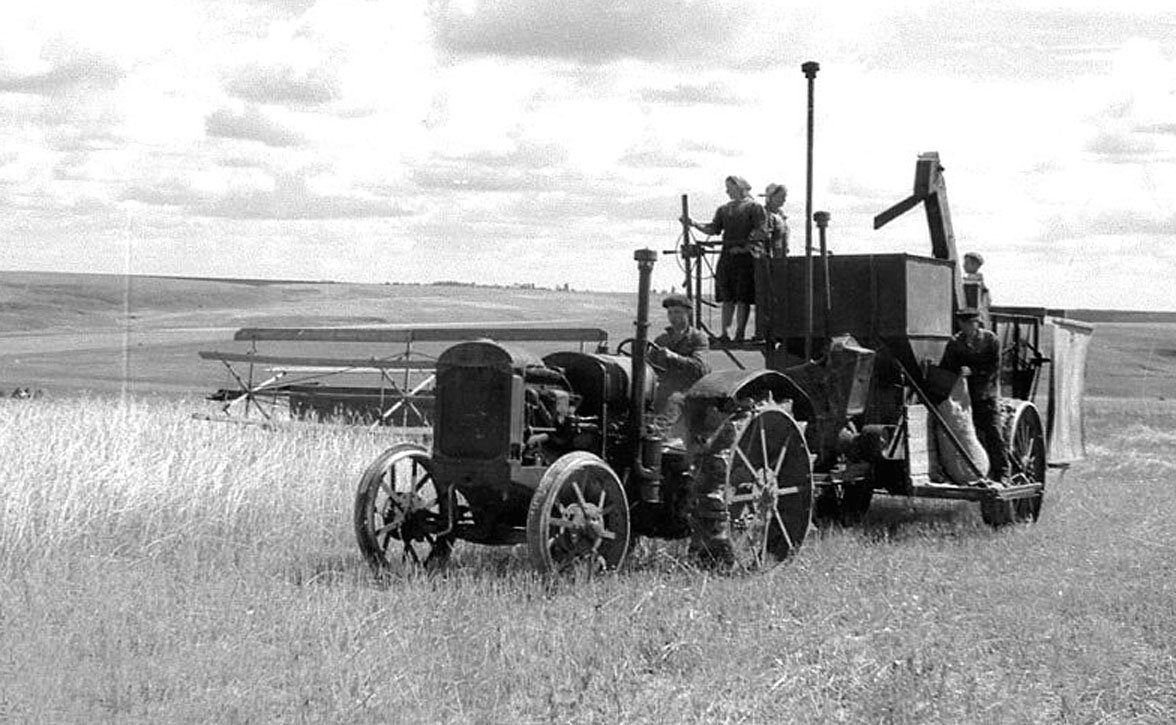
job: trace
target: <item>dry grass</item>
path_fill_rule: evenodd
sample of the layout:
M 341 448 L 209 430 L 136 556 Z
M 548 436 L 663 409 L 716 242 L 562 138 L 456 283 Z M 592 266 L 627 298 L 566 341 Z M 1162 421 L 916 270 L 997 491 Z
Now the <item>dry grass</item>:
M 294 426 L 271 432 L 188 421 L 189 403 L 84 401 L 0 402 L 0 501 L 0 720 L 159 722 L 1170 722 L 1176 718 L 1176 529 L 1175 525 L 1176 403 L 1097 400 L 1090 403 L 1090 459 L 1051 484 L 1041 523 L 992 533 L 967 504 L 881 499 L 860 527 L 820 529 L 796 559 L 765 575 L 716 580 L 682 565 L 677 543 L 643 542 L 624 573 L 590 582 L 547 582 L 532 576 L 519 552 L 459 545 L 456 563 L 444 577 L 399 577 L 383 585 L 370 580 L 351 538 L 349 515 L 354 485 L 365 463 L 392 440 L 387 435 L 334 426 Z

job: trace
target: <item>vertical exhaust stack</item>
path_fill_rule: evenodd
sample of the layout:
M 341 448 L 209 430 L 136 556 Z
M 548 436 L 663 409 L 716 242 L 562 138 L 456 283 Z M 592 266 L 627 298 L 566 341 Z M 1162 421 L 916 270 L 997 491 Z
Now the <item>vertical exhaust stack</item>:
M 658 437 L 649 435 L 646 425 L 644 392 L 646 387 L 648 334 L 652 270 L 658 256 L 656 251 L 648 249 L 636 250 L 633 258 L 638 262 L 639 276 L 638 305 L 632 356 L 630 411 L 633 459 L 632 470 L 641 481 L 640 494 L 642 499 L 654 503 L 660 502 L 660 448 L 663 441 Z
M 806 360 L 812 360 L 813 324 L 813 270 L 812 215 L 814 120 L 814 92 L 815 78 L 819 69 L 819 63 L 812 61 L 803 63 L 801 68 L 808 81 L 807 112 L 806 196 L 805 219 L 805 347 L 804 353 Z
M 639 437 L 643 437 L 645 431 L 644 410 L 644 394 L 647 371 L 646 358 L 648 338 L 651 283 L 652 270 L 658 255 L 656 251 L 648 249 L 641 249 L 634 252 L 634 259 L 638 262 L 639 276 L 638 305 L 634 341 L 632 349 L 631 391 L 630 406 Z

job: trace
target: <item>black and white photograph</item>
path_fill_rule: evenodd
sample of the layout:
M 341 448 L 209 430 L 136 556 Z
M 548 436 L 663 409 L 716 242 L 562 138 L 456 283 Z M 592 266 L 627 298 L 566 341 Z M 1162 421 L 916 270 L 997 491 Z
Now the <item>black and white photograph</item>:
M 1169 2 L 845 0 L 44 0 L 0 9 L 0 723 L 1168 723 L 1176 720 L 1176 10 Z

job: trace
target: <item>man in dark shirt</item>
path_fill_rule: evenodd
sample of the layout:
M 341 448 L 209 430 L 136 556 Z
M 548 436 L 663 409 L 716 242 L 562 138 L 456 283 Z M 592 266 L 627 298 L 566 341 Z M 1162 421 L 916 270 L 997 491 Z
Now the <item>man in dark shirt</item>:
M 680 446 L 685 427 L 680 419 L 685 390 L 709 372 L 711 368 L 703 356 L 709 349 L 708 335 L 690 326 L 690 300 L 680 295 L 671 295 L 663 301 L 670 324 L 650 347 L 649 361 L 661 369 L 654 401 L 655 426 L 666 432 L 669 446 Z M 729 567 L 735 560 L 730 540 L 728 518 L 721 477 L 711 476 L 704 485 L 696 478 L 692 479 L 692 490 L 687 494 L 690 500 L 689 513 L 692 540 L 690 547 L 691 555 L 706 565 L 718 564 Z
M 662 300 L 670 325 L 654 341 L 649 350 L 648 360 L 659 369 L 657 389 L 654 400 L 654 411 L 659 415 L 676 420 L 680 414 L 682 392 L 710 371 L 710 367 L 704 356 L 709 349 L 708 338 L 704 333 L 690 325 L 691 309 L 690 300 L 682 295 L 671 295 Z
M 1001 417 L 999 403 L 999 377 L 1000 345 L 995 333 L 981 327 L 978 310 L 969 308 L 958 311 L 957 316 L 961 330 L 947 343 L 940 366 L 967 378 L 973 423 L 979 440 L 990 460 L 988 478 L 998 482 L 1003 479 L 1007 470 L 1007 457 L 1001 430 Z

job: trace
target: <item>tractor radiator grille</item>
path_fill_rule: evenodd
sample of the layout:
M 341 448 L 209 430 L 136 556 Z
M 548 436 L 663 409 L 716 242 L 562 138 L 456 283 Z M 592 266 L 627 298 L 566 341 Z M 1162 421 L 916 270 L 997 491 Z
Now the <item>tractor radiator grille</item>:
M 436 400 L 435 445 L 442 455 L 453 458 L 486 460 L 508 455 L 510 441 L 511 391 L 511 375 L 490 367 L 472 367 L 456 366 L 437 371 Z

